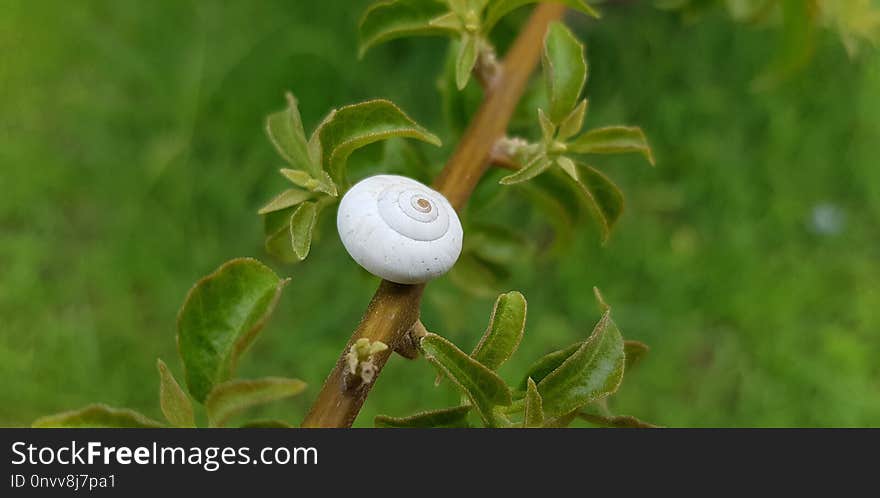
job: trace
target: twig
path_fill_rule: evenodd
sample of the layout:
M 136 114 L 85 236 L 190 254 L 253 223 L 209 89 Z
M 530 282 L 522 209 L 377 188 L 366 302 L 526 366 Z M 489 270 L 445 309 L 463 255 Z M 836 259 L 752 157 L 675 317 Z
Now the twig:
M 509 122 L 539 59 L 543 38 L 549 23 L 562 17 L 566 8 L 559 4 L 549 3 L 538 6 L 502 62 L 499 76 L 486 90 L 485 98 L 447 164 L 434 183 L 434 187 L 444 194 L 453 206 L 460 211 L 464 206 L 478 182 L 488 168 L 491 150 L 498 139 L 504 136 Z M 425 285 L 403 285 L 382 281 L 361 321 L 326 380 L 317 398 L 302 424 L 303 427 L 351 427 L 375 381 L 352 390 L 346 390 L 344 383 L 345 354 L 356 340 L 364 337 L 387 344 L 389 349 L 375 354 L 376 379 L 394 349 L 405 349 L 401 342 L 419 318 L 420 301 Z

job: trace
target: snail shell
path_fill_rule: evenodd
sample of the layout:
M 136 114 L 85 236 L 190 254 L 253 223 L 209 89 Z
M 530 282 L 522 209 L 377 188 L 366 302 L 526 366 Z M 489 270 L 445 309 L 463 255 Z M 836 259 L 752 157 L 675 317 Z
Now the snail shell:
M 422 283 L 442 275 L 451 269 L 461 253 L 463 230 L 457 214 L 444 196 L 421 183 L 403 176 L 389 175 L 378 175 L 364 179 L 353 186 L 342 198 L 337 216 L 337 226 L 343 245 L 354 260 L 372 274 L 393 282 L 404 284 Z

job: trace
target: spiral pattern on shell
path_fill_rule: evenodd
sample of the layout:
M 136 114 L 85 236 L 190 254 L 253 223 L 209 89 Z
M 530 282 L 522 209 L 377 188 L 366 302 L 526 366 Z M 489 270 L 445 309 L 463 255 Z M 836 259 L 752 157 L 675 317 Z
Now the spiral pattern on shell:
M 457 214 L 444 196 L 417 181 L 398 175 L 376 175 L 358 182 L 343 196 L 337 216 L 337 227 L 344 246 L 355 261 L 371 273 L 392 282 L 410 284 L 425 282 L 446 273 L 455 263 L 461 251 L 463 231 Z

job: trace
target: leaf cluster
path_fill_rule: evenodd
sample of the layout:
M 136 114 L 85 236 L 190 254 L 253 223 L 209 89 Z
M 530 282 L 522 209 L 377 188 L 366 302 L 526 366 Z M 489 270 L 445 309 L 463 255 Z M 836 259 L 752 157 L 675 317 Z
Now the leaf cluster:
M 513 185 L 531 180 L 553 169 L 574 184 L 582 194 L 598 220 L 604 238 L 607 239 L 612 228 L 623 212 L 624 196 L 615 183 L 598 169 L 584 162 L 585 157 L 597 154 L 639 153 L 652 165 L 656 164 L 653 153 L 642 130 L 632 126 L 609 126 L 582 131 L 584 121 L 588 108 L 588 99 L 580 99 L 588 77 L 588 68 L 583 45 L 563 23 L 552 23 L 546 35 L 542 59 L 548 102 L 548 109 L 538 109 L 538 121 L 542 136 L 539 141 L 509 140 L 503 144 L 505 160 L 519 170 L 499 180 L 502 185 Z
M 275 377 L 252 379 L 234 379 L 235 368 L 239 359 L 259 333 L 272 313 L 280 295 L 288 280 L 279 278 L 272 270 L 252 258 L 230 260 L 214 272 L 197 282 L 190 291 L 178 315 L 178 350 L 184 366 L 187 391 L 183 389 L 162 359 L 156 360 L 159 379 L 159 404 L 168 424 L 153 420 L 133 410 L 112 407 L 102 404 L 94 404 L 80 409 L 43 417 L 33 423 L 33 427 L 196 427 L 195 402 L 203 406 L 209 427 L 225 427 L 236 413 L 258 406 L 297 395 L 305 390 L 306 384 L 298 379 Z M 250 422 L 245 425 L 251 427 L 291 427 L 287 422 L 274 420 Z
M 578 416 L 596 425 L 651 426 L 631 417 L 617 417 L 609 413 L 604 401 L 618 390 L 623 378 L 625 368 L 630 367 L 645 354 L 647 347 L 637 341 L 625 341 L 611 317 L 611 310 L 596 292 L 604 313 L 587 338 L 568 347 L 541 357 L 528 368 L 517 385 L 511 388 L 496 372 L 517 350 L 524 336 L 527 305 L 522 293 L 513 291 L 498 296 L 486 330 L 470 354 L 465 353 L 450 341 L 437 334 L 429 333 L 421 339 L 421 351 L 442 377 L 448 379 L 463 394 L 463 403 L 458 406 L 422 412 L 406 417 L 377 416 L 375 422 L 376 426 L 402 428 L 425 427 L 471 427 L 471 413 L 486 427 L 566 427 Z
M 373 100 L 332 110 L 315 129 L 308 139 L 305 134 L 297 101 L 292 94 L 287 94 L 287 107 L 283 110 L 269 115 L 266 121 L 266 132 L 279 155 L 290 165 L 279 171 L 292 185 L 270 201 L 257 212 L 264 217 L 265 247 L 268 253 L 285 262 L 303 261 L 309 254 L 316 225 L 324 208 L 335 203 L 349 186 L 346 171 L 347 160 L 355 150 L 375 142 L 396 137 L 412 138 L 439 146 L 441 140 L 420 126 L 392 102 L 385 100 Z
M 360 56 L 374 46 L 395 39 L 414 36 L 447 36 L 459 42 L 455 65 L 455 78 L 458 89 L 464 89 L 481 57 L 491 61 L 495 51 L 487 36 L 501 19 L 518 8 L 530 4 L 539 3 L 546 0 L 390 0 L 374 4 L 365 12 L 360 24 Z M 559 0 L 566 6 L 598 18 L 599 13 L 584 0 Z

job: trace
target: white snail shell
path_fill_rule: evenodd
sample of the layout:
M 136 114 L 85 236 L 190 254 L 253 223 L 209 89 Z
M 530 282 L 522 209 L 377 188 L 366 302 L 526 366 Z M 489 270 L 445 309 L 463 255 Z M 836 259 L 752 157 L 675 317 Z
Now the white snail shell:
M 354 260 L 372 274 L 393 282 L 404 284 L 422 283 L 442 275 L 451 269 L 461 253 L 463 230 L 457 214 L 444 196 L 421 183 L 403 176 L 389 175 L 378 175 L 364 179 L 353 186 L 342 198 L 337 215 L 337 226 L 343 245 Z

